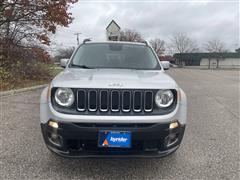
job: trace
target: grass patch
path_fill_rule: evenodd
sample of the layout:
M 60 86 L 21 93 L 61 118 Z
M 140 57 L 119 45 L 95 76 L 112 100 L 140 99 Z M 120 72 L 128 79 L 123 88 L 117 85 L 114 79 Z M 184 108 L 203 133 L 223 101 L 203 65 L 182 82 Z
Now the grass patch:
M 51 68 L 51 73 L 53 77 L 54 77 L 62 71 L 63 71 L 63 68 L 57 68 L 53 67 L 55 68 Z
M 64 69 L 60 68 L 59 68 L 54 65 L 50 64 L 36 63 L 38 64 L 28 64 L 23 66 L 23 68 L 21 64 L 16 64 L 10 69 L 8 69 L 0 67 L 0 83 L 1 83 L 0 87 L 0 91 L 4 91 L 8 90 L 17 89 L 34 86 L 38 85 L 47 84 L 59 73 Z

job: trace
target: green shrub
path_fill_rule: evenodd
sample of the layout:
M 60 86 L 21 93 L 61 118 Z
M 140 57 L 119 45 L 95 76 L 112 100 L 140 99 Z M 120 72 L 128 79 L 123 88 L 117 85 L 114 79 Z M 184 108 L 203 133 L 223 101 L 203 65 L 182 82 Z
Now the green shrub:
M 1 89 L 5 87 L 11 87 L 11 82 L 8 80 L 12 79 L 12 74 L 8 71 L 2 67 L 0 67 L 0 77 Z
M 9 46 L 9 48 L 3 48 L 2 49 L 0 45 L 0 90 L 3 90 L 23 87 L 27 84 L 29 85 L 39 83 L 44 83 L 48 81 L 52 78 L 52 71 L 50 67 L 52 66 L 51 61 L 50 55 L 43 49 L 38 47 L 31 48 L 27 48 L 15 46 Z
M 0 67 L 0 73 L 1 89 L 12 89 L 21 86 L 24 82 L 31 81 L 49 81 L 52 77 L 52 73 L 49 64 L 45 64 L 40 62 L 37 62 L 25 63 L 21 61 L 16 61 L 15 63 L 11 63 L 11 65 L 7 66 Z

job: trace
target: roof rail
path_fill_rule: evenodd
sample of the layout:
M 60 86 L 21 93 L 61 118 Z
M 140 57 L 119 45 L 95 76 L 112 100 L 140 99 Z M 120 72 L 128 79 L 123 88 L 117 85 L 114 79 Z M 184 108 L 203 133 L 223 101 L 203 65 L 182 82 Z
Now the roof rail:
M 147 46 L 149 46 L 149 42 L 145 40 L 141 42 L 143 43 Z
M 89 41 L 92 41 L 90 40 L 92 39 L 88 38 L 83 40 L 83 44 L 84 44 Z

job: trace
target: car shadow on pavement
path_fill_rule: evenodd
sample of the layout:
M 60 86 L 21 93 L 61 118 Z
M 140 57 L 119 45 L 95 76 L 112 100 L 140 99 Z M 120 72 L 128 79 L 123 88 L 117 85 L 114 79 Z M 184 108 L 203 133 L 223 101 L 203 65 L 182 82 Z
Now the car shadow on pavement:
M 143 179 L 156 178 L 157 175 L 159 179 L 168 176 L 170 171 L 171 173 L 171 168 L 170 164 L 174 163 L 177 159 L 177 152 L 174 153 L 166 157 L 162 158 L 81 158 L 79 159 L 63 158 L 49 152 L 49 160 L 46 165 L 51 167 L 52 171 L 61 173 L 61 178 L 65 179 L 71 178 L 69 179 L 75 178 L 98 179 L 132 179 Z M 161 177 L 158 176 L 161 175 Z

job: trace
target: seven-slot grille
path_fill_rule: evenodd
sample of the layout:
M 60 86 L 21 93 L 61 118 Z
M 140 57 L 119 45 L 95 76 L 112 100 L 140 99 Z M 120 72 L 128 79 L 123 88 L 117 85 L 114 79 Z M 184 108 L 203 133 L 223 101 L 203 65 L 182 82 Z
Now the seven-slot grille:
M 151 90 L 116 90 L 114 89 L 110 90 L 98 89 L 100 90 L 90 89 L 79 89 L 77 92 L 77 110 L 81 112 L 87 111 L 92 112 L 97 112 L 95 111 L 104 112 L 122 112 L 126 113 L 131 112 L 151 112 L 153 109 L 153 91 Z

